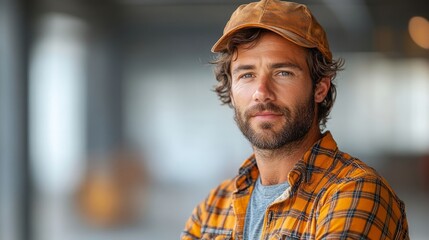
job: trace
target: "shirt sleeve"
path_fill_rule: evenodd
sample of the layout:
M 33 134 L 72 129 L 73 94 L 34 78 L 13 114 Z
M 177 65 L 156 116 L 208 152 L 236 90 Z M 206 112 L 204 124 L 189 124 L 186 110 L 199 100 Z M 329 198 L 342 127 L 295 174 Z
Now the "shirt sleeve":
M 349 179 L 343 183 L 339 184 L 336 190 L 328 197 L 326 202 L 320 208 L 316 230 L 316 239 L 409 239 L 408 234 L 408 227 L 405 212 L 404 204 L 384 182 L 382 179 L 374 177 L 372 178 L 367 178 Z

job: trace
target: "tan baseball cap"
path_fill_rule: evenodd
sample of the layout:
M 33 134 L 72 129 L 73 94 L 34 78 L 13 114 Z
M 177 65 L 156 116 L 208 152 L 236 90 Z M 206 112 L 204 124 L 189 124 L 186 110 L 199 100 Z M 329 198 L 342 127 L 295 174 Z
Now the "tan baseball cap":
M 275 0 L 264 0 L 242 5 L 237 8 L 226 25 L 223 32 L 223 36 L 216 42 L 212 48 L 212 52 L 220 52 L 226 49 L 229 38 L 241 29 L 252 28 L 260 28 L 269 30 L 276 33 L 294 43 L 305 48 L 317 48 L 327 59 L 332 60 L 332 54 L 329 48 L 328 42 L 325 31 L 305 5 L 290 2 Z

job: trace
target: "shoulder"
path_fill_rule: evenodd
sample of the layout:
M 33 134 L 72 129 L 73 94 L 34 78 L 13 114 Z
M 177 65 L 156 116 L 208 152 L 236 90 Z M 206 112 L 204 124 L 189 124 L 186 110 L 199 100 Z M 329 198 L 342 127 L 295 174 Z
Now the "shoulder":
M 336 165 L 333 169 L 330 183 L 325 186 L 326 191 L 319 206 L 320 214 L 324 216 L 318 224 L 325 232 L 331 234 L 335 232 L 343 234 L 352 232 L 359 233 L 359 236 L 364 236 L 372 238 L 395 238 L 401 235 L 407 235 L 407 223 L 405 215 L 405 206 L 385 179 L 375 170 L 360 160 L 342 152 L 338 152 L 335 158 Z M 332 222 L 343 222 L 338 229 L 332 227 Z
M 369 181 L 378 180 L 387 185 L 387 181 L 374 169 L 361 160 L 346 153 L 338 150 L 332 157 L 332 161 L 329 167 L 325 169 L 324 177 L 328 177 L 332 185 L 338 185 L 359 179 L 363 180 L 365 179 Z
M 235 190 L 236 189 L 235 184 L 236 179 L 234 177 L 233 179 L 229 179 L 225 180 L 222 182 L 216 187 L 212 189 L 206 199 L 206 204 L 207 206 L 214 205 L 214 204 L 220 207 L 220 206 L 225 205 L 225 202 L 229 202 Z
M 355 191 L 375 191 L 386 192 L 394 198 L 399 200 L 394 191 L 388 183 L 386 179 L 379 174 L 375 169 L 369 166 L 361 160 L 346 153 L 338 151 L 335 157 L 333 169 L 331 169 L 330 174 L 335 174 L 330 178 L 333 180 L 330 187 L 335 191 L 339 191 L 351 188 L 349 187 L 356 188 Z

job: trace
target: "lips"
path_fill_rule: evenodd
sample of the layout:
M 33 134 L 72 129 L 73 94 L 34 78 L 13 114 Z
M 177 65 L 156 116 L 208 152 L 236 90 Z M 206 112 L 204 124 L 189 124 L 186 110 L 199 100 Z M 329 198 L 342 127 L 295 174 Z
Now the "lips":
M 261 120 L 275 120 L 279 118 L 280 117 L 287 116 L 288 114 L 288 109 L 284 108 L 282 108 L 270 102 L 270 103 L 254 105 L 244 112 L 244 115 L 245 119 L 249 120 L 253 118 Z
M 284 116 L 280 113 L 264 111 L 262 112 L 258 112 L 254 114 L 253 114 L 251 118 L 252 118 L 263 121 L 270 121 L 275 120 L 282 116 Z
M 261 112 L 258 112 L 254 114 L 253 113 L 253 117 L 268 117 L 273 116 L 271 117 L 280 116 L 283 114 L 280 113 L 265 111 Z

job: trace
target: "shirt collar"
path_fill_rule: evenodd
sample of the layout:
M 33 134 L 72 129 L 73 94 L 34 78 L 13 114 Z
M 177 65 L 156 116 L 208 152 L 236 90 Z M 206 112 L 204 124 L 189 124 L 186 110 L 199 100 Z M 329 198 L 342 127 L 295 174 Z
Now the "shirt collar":
M 296 163 L 294 167 L 289 174 L 288 178 L 291 186 L 301 181 L 305 181 L 307 183 L 311 183 L 313 173 L 318 172 L 324 172 L 328 170 L 331 165 L 332 167 L 334 156 L 337 154 L 338 150 L 337 144 L 333 138 L 331 133 L 327 130 L 322 136 L 303 156 L 301 160 Z
M 293 188 L 298 186 L 300 182 L 304 180 L 306 183 L 310 183 L 312 175 L 314 171 L 323 171 L 328 169 L 332 164 L 332 160 L 338 151 L 337 145 L 330 132 L 326 131 L 322 136 L 303 156 L 296 164 L 288 176 L 290 186 Z M 259 172 L 254 154 L 244 161 L 239 170 L 239 174 L 236 179 L 236 191 L 238 192 L 246 189 L 254 183 L 259 176 Z

